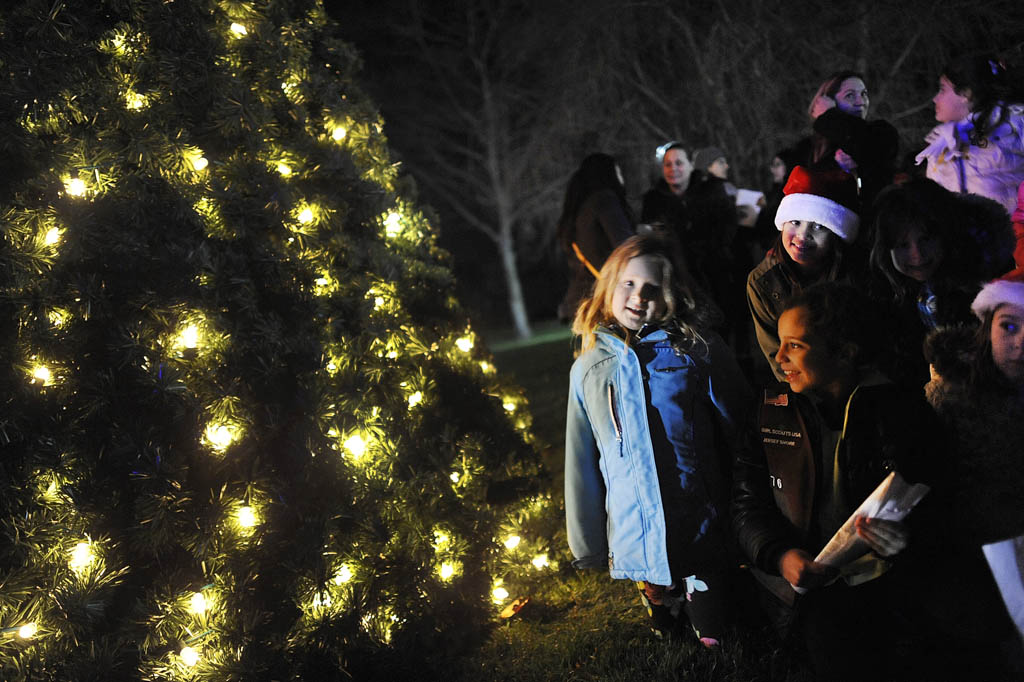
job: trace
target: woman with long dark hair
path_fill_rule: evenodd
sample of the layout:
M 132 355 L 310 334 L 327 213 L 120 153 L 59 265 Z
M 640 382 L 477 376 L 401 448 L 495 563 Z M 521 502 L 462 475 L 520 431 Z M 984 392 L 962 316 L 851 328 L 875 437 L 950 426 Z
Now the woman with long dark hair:
M 616 246 L 634 233 L 634 219 L 626 199 L 621 170 L 612 156 L 601 153 L 595 153 L 586 157 L 569 181 L 558 227 L 558 240 L 567 253 L 570 276 L 569 288 L 559 308 L 559 317 L 564 320 L 572 320 L 579 301 L 588 295 L 605 260 Z

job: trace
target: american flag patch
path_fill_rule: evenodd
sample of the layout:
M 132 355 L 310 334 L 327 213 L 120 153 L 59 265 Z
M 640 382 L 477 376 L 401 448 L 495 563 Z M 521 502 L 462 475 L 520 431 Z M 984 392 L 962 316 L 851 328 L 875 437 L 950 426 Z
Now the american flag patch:
M 787 393 L 772 395 L 766 393 L 764 403 L 765 405 L 787 407 L 788 405 L 788 395 Z

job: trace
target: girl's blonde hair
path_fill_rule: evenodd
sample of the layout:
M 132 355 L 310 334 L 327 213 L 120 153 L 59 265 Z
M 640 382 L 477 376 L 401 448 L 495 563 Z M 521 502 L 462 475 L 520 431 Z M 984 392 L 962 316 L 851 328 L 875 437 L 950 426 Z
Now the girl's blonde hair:
M 700 333 L 701 329 L 711 324 L 714 314 L 705 303 L 698 301 L 693 283 L 681 260 L 674 255 L 672 245 L 665 238 L 654 235 L 636 235 L 622 242 L 610 255 L 601 269 L 591 295 L 580 303 L 573 321 L 572 332 L 581 338 L 579 353 L 585 352 L 595 345 L 597 327 L 617 325 L 612 308 L 612 300 L 621 274 L 631 260 L 638 257 L 653 257 L 659 264 L 662 275 L 661 293 L 665 304 L 663 316 L 653 322 L 668 331 L 676 348 L 681 351 L 691 353 L 701 346 L 700 355 L 706 355 L 707 345 Z M 630 331 L 625 329 L 628 343 Z

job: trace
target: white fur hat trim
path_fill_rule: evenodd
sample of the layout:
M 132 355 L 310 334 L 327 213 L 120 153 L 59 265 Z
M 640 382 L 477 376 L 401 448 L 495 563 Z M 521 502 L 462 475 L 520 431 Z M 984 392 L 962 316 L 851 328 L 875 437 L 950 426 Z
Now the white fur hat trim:
M 1024 307 L 1024 281 L 997 279 L 986 284 L 973 301 L 971 308 L 975 315 L 980 319 L 984 319 L 985 313 L 1005 303 L 1010 303 Z
M 795 193 L 786 195 L 781 201 L 775 217 L 775 226 L 781 231 L 784 223 L 788 221 L 811 221 L 823 225 L 847 243 L 853 242 L 858 234 L 860 218 L 855 212 L 832 200 L 815 194 L 801 194 Z

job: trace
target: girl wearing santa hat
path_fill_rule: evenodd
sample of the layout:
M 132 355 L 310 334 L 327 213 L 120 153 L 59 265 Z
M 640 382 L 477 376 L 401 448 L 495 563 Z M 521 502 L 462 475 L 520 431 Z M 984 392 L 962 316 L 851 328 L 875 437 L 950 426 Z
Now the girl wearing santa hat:
M 860 219 L 854 207 L 858 205 L 856 180 L 841 170 L 813 170 L 798 166 L 793 169 L 783 190 L 784 195 L 774 219 L 780 236 L 759 265 L 747 277 L 747 299 L 759 344 L 776 378 L 780 380 L 784 378 L 775 357 L 779 347 L 777 324 L 784 302 L 794 294 L 817 282 L 845 280 L 848 267 L 843 256 L 858 235 Z
M 1024 636 L 1024 508 L 1021 504 L 1024 472 L 1024 271 L 1016 270 L 985 285 L 971 306 L 981 325 L 973 339 L 958 340 L 954 329 L 942 329 L 930 336 L 926 351 L 930 350 L 934 378 L 926 389 L 929 400 L 954 433 L 953 496 L 948 505 L 949 515 L 946 564 L 970 590 L 951 602 L 948 591 L 948 570 L 933 579 L 935 595 L 942 595 L 935 610 L 938 622 L 943 623 L 975 658 L 979 647 L 989 647 L 992 654 L 976 658 L 1019 675 L 1024 669 L 1024 647 L 1013 626 Z M 928 574 L 923 573 L 921 584 L 926 589 Z

